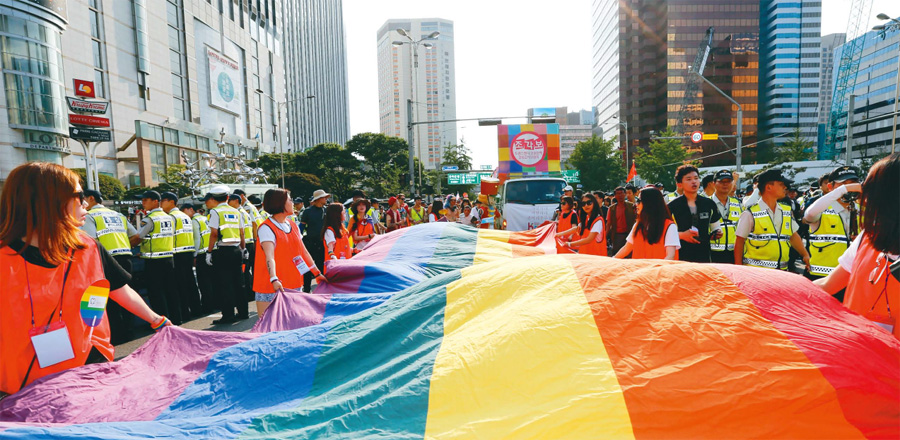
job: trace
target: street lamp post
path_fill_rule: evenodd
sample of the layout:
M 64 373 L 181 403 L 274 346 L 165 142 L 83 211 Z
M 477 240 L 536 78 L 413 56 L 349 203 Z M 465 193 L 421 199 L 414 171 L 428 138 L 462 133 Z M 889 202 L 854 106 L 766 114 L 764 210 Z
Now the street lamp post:
M 620 121 L 616 124 L 623 126 L 625 133 L 625 141 L 626 163 L 626 176 L 630 171 L 631 167 L 629 157 L 630 159 L 630 146 L 628 138 L 628 125 L 627 120 L 623 121 Z M 611 116 L 612 119 L 617 119 L 618 121 L 618 116 L 613 115 L 615 116 Z
M 424 41 L 436 39 L 441 33 L 436 31 L 416 41 L 406 29 L 396 29 L 399 34 L 407 39 L 407 41 L 393 41 L 392 44 L 395 47 L 406 45 L 410 46 L 410 73 L 411 77 L 410 82 L 411 92 L 407 101 L 407 108 L 409 156 L 409 175 L 410 195 L 415 195 L 415 153 L 413 137 L 413 119 L 412 112 L 413 106 L 417 93 L 418 53 L 418 45 L 424 42 L 423 46 L 429 50 L 433 45 Z
M 261 94 L 276 102 L 277 118 L 277 133 L 279 148 L 282 188 L 285 188 L 285 180 L 283 142 L 283 138 L 281 114 L 282 107 L 289 103 L 301 101 L 305 98 L 307 100 L 315 98 L 315 95 L 309 95 L 303 98 L 278 102 L 270 95 L 266 93 L 261 89 L 257 88 L 256 92 Z
M 739 187 L 740 183 L 740 175 L 742 163 L 742 119 L 743 112 L 741 104 L 739 103 L 698 72 L 693 72 L 720 94 L 738 107 L 737 116 L 736 150 L 736 171 L 738 174 L 737 180 L 735 182 L 736 187 Z

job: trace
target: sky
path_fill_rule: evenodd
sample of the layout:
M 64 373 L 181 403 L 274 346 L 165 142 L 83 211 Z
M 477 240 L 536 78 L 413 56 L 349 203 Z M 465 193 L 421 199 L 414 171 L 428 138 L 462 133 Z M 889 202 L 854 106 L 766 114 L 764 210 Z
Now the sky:
M 522 116 L 532 107 L 568 107 L 569 112 L 591 108 L 591 0 L 559 0 L 553 1 L 507 0 L 343 0 L 349 81 L 350 124 L 352 133 L 379 132 L 376 43 L 376 31 L 387 19 L 420 18 L 442 18 L 454 21 L 454 36 L 457 118 L 488 118 Z M 470 149 L 474 165 L 497 165 L 496 127 L 480 127 L 474 122 L 458 122 L 458 135 Z M 851 0 L 822 0 L 822 35 L 846 31 Z M 879 23 L 874 16 L 882 12 L 894 17 L 900 16 L 900 3 L 895 0 L 872 0 L 872 8 L 867 29 Z M 510 119 L 503 123 L 523 123 L 524 119 Z

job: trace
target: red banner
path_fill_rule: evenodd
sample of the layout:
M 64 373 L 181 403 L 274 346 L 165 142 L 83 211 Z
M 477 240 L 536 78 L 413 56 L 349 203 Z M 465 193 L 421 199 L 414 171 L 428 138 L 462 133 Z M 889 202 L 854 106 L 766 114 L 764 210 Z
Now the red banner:
M 69 123 L 73 125 L 80 125 L 98 127 L 110 127 L 110 121 L 108 118 L 102 117 L 83 115 L 73 114 L 69 114 Z
M 637 175 L 636 170 L 635 164 L 636 163 L 632 162 L 632 166 L 630 171 L 629 172 L 627 180 L 629 182 L 633 180 L 636 176 Z
M 88 81 L 76 79 L 74 81 L 75 95 L 85 97 L 95 98 L 96 96 L 94 84 L 92 81 Z

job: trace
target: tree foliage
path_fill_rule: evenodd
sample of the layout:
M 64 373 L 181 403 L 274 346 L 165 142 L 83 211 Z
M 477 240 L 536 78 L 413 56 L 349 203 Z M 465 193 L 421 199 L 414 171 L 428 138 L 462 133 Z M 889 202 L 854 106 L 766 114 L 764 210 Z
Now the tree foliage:
M 634 160 L 637 173 L 646 181 L 652 183 L 661 182 L 667 190 L 674 190 L 675 186 L 674 178 L 676 169 L 684 163 L 696 163 L 688 160 L 689 154 L 678 139 L 659 139 L 651 141 L 648 150 L 636 153 Z M 673 137 L 677 135 L 668 127 L 664 132 L 660 133 L 660 137 Z
M 100 174 L 99 190 L 104 199 L 109 200 L 121 200 L 125 193 L 125 187 L 119 180 L 107 175 Z M 86 183 L 86 172 L 84 168 L 71 169 L 79 176 L 82 188 L 88 189 Z
M 285 188 L 291 192 L 292 197 L 301 197 L 307 201 L 314 191 L 323 188 L 323 186 L 319 178 L 313 174 L 292 172 L 285 174 Z
M 618 141 L 616 137 L 606 140 L 595 135 L 590 139 L 578 142 L 566 165 L 579 171 L 582 185 L 587 190 L 610 190 L 624 182 L 626 175 L 621 155 L 617 150 Z
M 351 190 L 360 186 L 360 161 L 347 149 L 339 144 L 329 143 L 323 143 L 303 152 L 294 154 L 292 158 L 293 168 L 298 172 L 311 174 L 319 178 L 325 191 L 338 195 L 335 199 L 348 197 Z
M 173 164 L 168 166 L 165 172 L 159 174 L 160 183 L 152 189 L 161 192 L 165 192 L 166 191 L 175 193 L 178 197 L 184 197 L 192 195 L 190 187 L 185 184 L 185 180 L 182 174 L 187 168 L 186 165 L 180 164 Z
M 362 165 L 363 171 L 361 181 L 362 186 L 372 194 L 385 196 L 402 192 L 408 181 L 408 150 L 409 146 L 406 140 L 398 137 L 392 137 L 377 133 L 361 133 L 354 136 L 348 141 L 346 148 L 363 161 Z
M 805 139 L 800 129 L 796 128 L 787 142 L 775 148 L 775 156 L 772 164 L 779 164 L 789 162 L 806 161 L 814 159 L 813 146 L 813 142 Z
M 444 148 L 441 166 L 456 166 L 461 170 L 468 170 L 472 169 L 472 160 L 469 150 L 463 142 L 458 145 L 450 145 Z M 461 193 L 472 192 L 473 185 L 448 185 L 447 183 L 445 193 Z

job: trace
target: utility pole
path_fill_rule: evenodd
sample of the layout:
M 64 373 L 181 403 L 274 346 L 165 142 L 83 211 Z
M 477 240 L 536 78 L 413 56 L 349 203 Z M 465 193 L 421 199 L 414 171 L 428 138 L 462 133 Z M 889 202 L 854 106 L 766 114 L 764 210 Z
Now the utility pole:
M 736 145 L 736 171 L 738 174 L 738 178 L 734 185 L 740 188 L 740 178 L 742 155 L 742 105 L 725 93 L 714 84 L 697 72 L 697 74 L 700 78 L 733 104 L 737 106 L 737 122 Z
M 852 152 L 853 128 L 852 119 L 855 105 L 855 101 L 856 95 L 851 94 L 849 97 L 849 106 L 847 116 L 847 128 L 846 151 L 846 165 L 849 166 L 851 165 Z
M 409 176 L 410 196 L 414 198 L 415 190 L 415 182 L 414 178 L 415 174 L 414 157 L 413 130 L 412 110 L 413 104 L 412 99 L 407 99 L 408 130 L 409 160 Z

